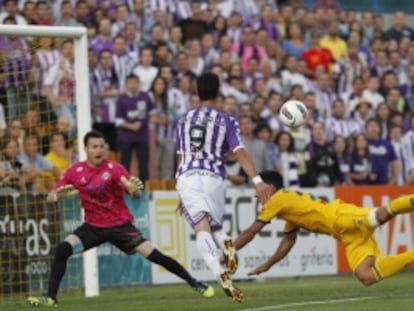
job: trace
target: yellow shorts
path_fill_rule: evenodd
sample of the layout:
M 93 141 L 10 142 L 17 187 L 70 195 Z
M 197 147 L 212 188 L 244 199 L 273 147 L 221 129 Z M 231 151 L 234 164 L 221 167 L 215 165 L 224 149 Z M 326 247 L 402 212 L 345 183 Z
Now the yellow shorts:
M 337 237 L 345 246 L 347 260 L 352 271 L 355 271 L 358 266 L 366 257 L 370 256 L 381 257 L 381 252 L 373 233 L 375 229 L 370 226 L 368 220 L 368 215 L 373 208 L 355 208 L 356 206 L 352 204 L 345 204 L 343 203 L 338 210 L 337 216 L 335 222 L 335 229 Z

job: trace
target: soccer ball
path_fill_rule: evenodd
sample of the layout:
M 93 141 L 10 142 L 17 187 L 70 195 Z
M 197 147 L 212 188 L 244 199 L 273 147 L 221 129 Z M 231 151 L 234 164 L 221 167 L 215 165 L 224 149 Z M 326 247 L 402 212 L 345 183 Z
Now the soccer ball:
M 292 128 L 298 127 L 302 125 L 306 122 L 306 119 L 308 111 L 306 107 L 303 102 L 296 100 L 289 100 L 284 103 L 281 107 L 279 114 L 279 118 L 282 122 L 282 123 L 288 127 L 294 127 Z

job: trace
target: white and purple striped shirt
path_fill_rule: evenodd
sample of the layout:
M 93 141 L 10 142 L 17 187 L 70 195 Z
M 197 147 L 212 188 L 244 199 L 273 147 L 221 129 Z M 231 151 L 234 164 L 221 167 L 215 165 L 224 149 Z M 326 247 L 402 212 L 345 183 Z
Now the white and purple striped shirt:
M 9 37 L 0 37 L 0 53 L 3 55 L 2 60 L 3 58 L 2 64 L 4 76 L 4 82 L 6 87 L 14 87 L 23 86 L 27 85 L 29 79 L 29 75 L 31 67 L 31 54 L 29 50 L 28 46 L 26 42 L 23 38 L 18 38 L 12 39 Z
M 98 94 L 100 97 L 94 101 L 99 103 L 99 107 L 101 110 L 101 114 L 98 116 L 96 116 L 96 121 L 100 123 L 115 123 L 116 115 L 116 103 L 118 96 L 111 96 L 101 97 L 103 93 L 109 89 L 118 89 L 118 80 L 113 70 L 106 70 L 99 65 L 94 71 L 94 76 L 95 86 Z
M 401 172 L 398 177 L 397 181 L 397 185 L 401 185 L 405 184 L 410 170 L 412 169 L 412 165 L 409 161 L 409 154 L 407 154 L 407 150 L 403 146 L 401 141 L 390 140 L 391 144 L 393 147 L 399 163 Z
M 341 136 L 345 138 L 347 138 L 352 135 L 351 134 L 351 121 L 347 119 L 344 118 L 340 119 L 333 117 L 331 117 L 326 120 L 325 124 L 325 128 L 327 135 L 327 137 L 328 141 L 332 141 L 336 136 Z
M 405 174 L 406 179 L 411 171 L 414 170 L 414 130 L 410 130 L 404 134 L 401 140 L 401 144 L 402 148 L 403 149 L 406 156 L 406 160 L 408 164 L 405 168 L 405 173 L 403 170 L 403 174 Z
M 40 50 L 36 51 L 36 56 L 37 60 L 35 74 L 37 85 L 36 93 L 40 95 L 44 95 L 44 87 L 43 82 L 46 74 L 51 67 L 58 62 L 60 58 L 60 54 L 57 49 L 49 50 Z
M 112 54 L 113 66 L 118 79 L 119 87 L 120 91 L 125 89 L 126 77 L 130 74 L 132 73 L 134 66 L 134 60 L 126 53 L 122 55 Z
M 299 186 L 299 176 L 298 171 L 299 163 L 297 158 L 297 154 L 293 152 L 281 152 L 280 156 L 280 160 L 281 172 L 283 177 L 283 181 L 284 187 L 292 187 Z
M 197 169 L 206 170 L 225 178 L 226 174 L 225 168 L 226 156 L 229 150 L 236 151 L 241 148 L 244 148 L 239 135 L 239 128 L 238 123 L 235 119 L 213 107 L 207 106 L 200 106 L 186 113 L 178 122 L 176 134 L 177 134 L 177 153 L 181 155 L 181 161 L 177 169 L 176 178 L 190 170 Z

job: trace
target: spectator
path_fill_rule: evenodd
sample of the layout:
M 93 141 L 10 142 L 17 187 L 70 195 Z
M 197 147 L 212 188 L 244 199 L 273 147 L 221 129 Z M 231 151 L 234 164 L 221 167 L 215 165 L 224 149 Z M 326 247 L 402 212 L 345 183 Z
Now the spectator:
M 182 52 L 186 49 L 185 48 L 182 42 L 182 31 L 180 27 L 178 26 L 173 26 L 170 31 L 170 34 L 168 42 L 170 50 L 172 51 L 173 55 L 175 55 L 180 52 Z
M 174 1 L 170 2 L 170 10 L 173 16 L 174 21 L 178 22 L 179 21 L 183 19 L 186 19 L 191 18 L 192 13 L 190 3 L 187 1 L 181 0 L 177 0 L 179 1 Z
M 273 169 L 270 159 L 267 152 L 266 144 L 260 140 L 255 138 L 253 130 L 254 124 L 251 119 L 251 118 L 246 116 L 242 116 L 239 120 L 240 126 L 240 132 L 242 141 L 244 146 L 245 146 L 246 150 L 251 156 L 257 171 L 269 170 Z
M 400 90 L 402 95 L 407 101 L 410 109 L 414 111 L 414 63 L 410 63 L 408 67 L 408 69 L 407 80 L 405 84 L 400 85 Z
M 353 150 L 351 156 L 349 177 L 352 183 L 356 185 L 365 185 L 372 184 L 376 183 L 377 176 L 372 170 L 372 159 L 369 150 L 369 146 L 367 138 L 364 134 L 358 134 L 353 141 Z
M 183 36 L 182 39 L 182 43 L 186 43 L 189 39 L 190 40 L 196 39 L 201 40 L 202 36 L 209 31 L 209 26 L 206 22 L 202 20 L 202 14 L 200 6 L 201 6 L 199 2 L 191 2 L 191 17 L 186 19 L 180 20 L 178 24 L 181 27 Z
M 232 151 L 229 151 L 227 155 L 226 164 L 225 162 L 225 167 L 227 174 L 227 186 L 238 186 L 247 185 L 248 181 L 248 177 L 247 175 L 242 168 L 235 155 Z
M 93 25 L 92 22 L 91 16 L 89 15 L 90 11 L 90 9 L 87 1 L 85 0 L 77 0 L 75 6 L 75 16 L 78 24 L 80 24 L 89 29 L 87 30 L 93 34 L 94 30 L 92 30 Z
M 73 14 L 73 8 L 71 3 L 70 0 L 63 0 L 60 5 L 60 17 L 55 21 L 54 25 L 59 26 L 64 26 L 69 27 L 76 26 L 77 24 Z
M 191 76 L 189 75 L 185 75 L 181 77 L 178 84 L 178 88 L 181 94 L 183 102 L 183 106 L 185 107 L 189 107 L 190 105 L 190 98 L 192 94 L 192 84 L 193 80 Z
M 369 46 L 375 37 L 374 20 L 374 15 L 371 11 L 366 11 L 362 13 L 362 22 L 361 27 L 362 25 L 362 44 L 365 46 Z
M 194 73 L 190 70 L 188 61 L 187 57 L 188 57 L 186 53 L 185 52 L 181 52 L 176 55 L 176 79 L 180 79 L 181 77 L 185 75 L 188 75 L 192 78 L 190 79 L 195 79 L 196 77 Z
M 399 84 L 403 84 L 407 83 L 408 78 L 407 73 L 407 69 L 406 67 L 401 60 L 401 55 L 399 51 L 395 50 L 390 50 L 389 55 L 391 69 L 395 74 L 397 76 L 398 82 Z
M 399 165 L 401 172 L 397 180 L 397 185 L 402 185 L 406 184 L 411 170 L 414 169 L 414 164 L 410 158 L 410 152 L 403 146 L 402 142 L 402 138 L 403 130 L 401 126 L 397 125 L 391 125 L 389 133 L 390 141 L 396 155 Z
M 20 152 L 17 156 L 17 160 L 23 164 L 22 170 L 26 177 L 25 182 L 26 180 L 25 190 L 31 192 L 39 193 L 51 190 L 53 186 L 50 182 L 50 176 L 56 177 L 54 179 L 59 179 L 59 172 L 57 168 L 53 166 L 53 164 L 42 156 L 38 151 L 38 137 L 29 135 L 24 137 L 23 148 L 23 152 Z
M 128 22 L 129 13 L 128 10 L 128 6 L 125 4 L 120 3 L 116 7 L 116 13 L 115 22 L 112 23 L 111 29 L 111 33 L 112 37 L 114 37 L 118 35 L 125 35 L 125 28 Z
M 156 133 L 156 161 L 157 175 L 158 179 L 165 180 L 170 179 L 174 176 L 175 153 L 175 136 L 176 122 L 178 117 L 174 108 L 168 100 L 168 85 L 166 80 L 160 76 L 154 79 L 150 91 L 151 99 L 155 105 L 155 111 L 151 115 L 151 125 L 153 126 Z
M 53 23 L 50 12 L 51 14 L 51 8 L 49 6 L 48 2 L 47 2 L 43 0 L 40 0 L 36 2 L 35 9 L 36 13 L 35 14 L 36 19 L 35 20 L 37 25 L 49 26 Z
M 34 75 L 36 83 L 34 93 L 37 99 L 41 122 L 46 123 L 55 122 L 56 117 L 50 104 L 47 99 L 45 91 L 44 82 L 45 77 L 51 68 L 59 62 L 61 56 L 58 49 L 56 47 L 56 42 L 53 38 L 47 37 L 40 37 L 35 39 L 35 45 L 39 47 L 36 52 L 33 56 L 33 67 Z
M 343 57 L 344 57 L 348 54 L 347 47 L 346 43 L 339 36 L 338 25 L 336 21 L 331 21 L 328 26 L 328 34 L 321 39 L 320 43 L 321 47 L 327 48 L 331 53 L 334 59 L 334 60 L 338 60 Z
M 271 162 L 272 168 L 274 171 L 277 167 L 280 156 L 279 153 L 279 149 L 275 143 L 274 145 L 272 138 L 271 133 L 272 135 L 271 129 L 267 123 L 263 122 L 261 122 L 255 127 L 254 132 L 254 136 L 265 143 L 268 157 Z
M 404 134 L 401 141 L 402 148 L 404 149 L 407 155 L 407 158 L 409 163 L 414 163 L 414 112 L 411 112 L 408 118 L 408 129 Z M 414 170 L 412 167 L 411 171 L 408 167 L 405 169 L 407 181 L 410 179 L 411 184 L 413 181 L 414 183 L 414 179 L 412 179 L 413 175 L 412 175 Z M 407 171 L 408 168 L 408 173 Z
M 223 111 L 234 118 L 238 117 L 236 115 L 236 114 L 238 110 L 237 103 L 237 101 L 235 97 L 231 95 L 224 97 L 224 102 Z
M 243 30 L 242 23 L 242 18 L 239 12 L 233 11 L 229 19 L 227 30 L 227 35 L 230 39 L 232 43 L 240 43 L 242 39 L 242 34 Z
M 150 42 L 151 30 L 154 24 L 154 19 L 152 14 L 148 14 L 148 12 L 145 8 L 145 4 L 144 1 L 146 0 L 132 0 L 133 4 L 133 9 L 131 14 L 130 15 L 130 20 L 135 23 L 136 26 L 137 24 L 138 30 L 141 34 L 141 39 L 145 42 Z
M 29 1 L 25 1 L 22 12 L 22 15 L 26 21 L 28 25 L 35 25 L 36 23 L 35 18 L 36 20 L 35 2 L 28 0 Z
M 320 43 L 320 35 L 318 31 L 312 31 L 310 35 L 311 40 L 310 41 L 310 47 L 302 52 L 301 58 L 306 62 L 308 71 L 307 72 L 307 76 L 312 79 L 316 78 L 315 77 L 315 72 L 316 68 L 322 66 L 327 74 L 330 69 L 331 63 L 333 62 L 333 58 L 330 51 L 326 48 L 321 47 L 319 41 Z
M 99 55 L 99 63 L 93 73 L 93 82 L 95 83 L 98 97 L 93 102 L 93 115 L 94 117 L 93 128 L 103 133 L 109 145 L 110 151 L 112 152 L 116 151 L 116 138 L 117 136 L 115 123 L 116 115 L 116 107 L 117 99 L 121 92 L 119 88 L 119 82 L 113 66 L 112 53 L 108 50 L 102 50 Z
M 200 106 L 201 106 L 200 99 L 198 95 L 196 94 L 192 94 L 190 97 L 190 104 L 189 109 L 194 109 Z
M 191 72 L 196 76 L 200 76 L 204 69 L 205 65 L 203 58 L 201 56 L 201 45 L 199 40 L 192 40 L 188 41 L 188 51 L 187 55 L 188 67 Z
M 141 180 L 145 182 L 149 176 L 148 165 L 150 153 L 149 152 L 150 136 L 152 140 L 154 135 L 150 135 L 149 120 L 151 115 L 154 111 L 155 107 L 148 94 L 140 90 L 140 82 L 138 77 L 134 75 L 129 75 L 126 80 L 126 92 L 120 95 L 117 101 L 116 120 L 116 124 L 118 128 L 117 137 L 118 147 L 121 157 L 121 163 L 130 171 L 131 158 L 134 151 L 138 159 L 139 174 L 138 175 Z
M 208 33 L 203 35 L 201 43 L 201 56 L 204 62 L 204 68 L 209 68 L 218 60 L 219 56 L 219 55 L 214 45 L 214 39 L 212 33 Z
M 352 185 L 352 183 L 349 177 L 350 169 L 350 161 L 349 146 L 348 141 L 345 137 L 338 135 L 333 140 L 333 144 L 336 154 L 336 156 L 338 160 L 339 166 L 343 179 L 343 185 Z
M 128 56 L 133 60 L 135 65 L 139 63 L 140 54 L 141 50 L 140 45 L 140 34 L 138 31 L 137 25 L 133 22 L 130 21 L 125 24 L 124 31 L 126 43 L 126 48 Z
M 70 128 L 70 124 L 68 118 L 64 116 L 60 116 L 57 120 L 55 127 L 49 129 L 49 132 L 48 132 L 41 137 L 41 142 L 39 150 L 42 155 L 46 155 L 50 150 L 50 133 L 51 132 L 54 133 L 59 133 L 63 135 L 64 136 L 65 144 L 65 148 L 69 150 L 70 144 L 69 140 Z
M 111 32 L 111 22 L 108 18 L 104 18 L 99 22 L 99 26 L 98 33 L 90 42 L 90 47 L 95 51 L 96 55 L 99 55 L 102 50 L 105 50 L 112 51 L 113 47 L 113 42 Z
M 281 71 L 281 81 L 283 89 L 283 93 L 285 96 L 289 96 L 291 91 L 291 87 L 296 84 L 301 85 L 304 92 L 307 92 L 309 89 L 309 83 L 306 77 L 302 74 L 298 72 L 298 61 L 296 57 L 292 55 L 287 55 L 285 63 L 285 69 Z
M 381 130 L 381 138 L 384 139 L 388 139 L 388 129 L 390 122 L 390 110 L 388 106 L 385 102 L 384 102 L 378 105 L 376 109 L 375 117 L 379 122 Z
M 337 88 L 337 92 L 340 93 L 351 92 L 354 86 L 354 82 L 356 78 L 365 76 L 368 72 L 367 64 L 358 52 L 358 45 L 353 42 L 348 42 L 348 55 L 338 59 L 333 68 L 333 72 L 335 73 Z M 360 96 L 363 94 L 357 94 Z
M 334 101 L 332 110 L 332 117 L 327 118 L 325 122 L 325 127 L 326 131 L 327 139 L 330 142 L 334 141 L 337 136 L 344 137 L 342 138 L 348 139 L 351 134 L 351 122 L 346 116 L 346 108 L 344 103 L 340 98 Z
M 266 56 L 264 49 L 255 43 L 254 32 L 253 27 L 248 25 L 243 27 L 242 37 L 240 43 L 233 43 L 232 48 L 232 52 L 238 55 L 243 69 L 245 71 L 247 67 L 247 63 L 250 58 L 255 58 L 260 62 L 267 57 Z
M 44 91 L 48 100 L 51 105 L 56 116 L 65 116 L 69 119 L 71 127 L 71 137 L 76 132 L 76 119 L 75 115 L 76 111 L 76 106 L 74 103 L 74 75 L 73 52 L 73 41 L 67 40 L 61 43 L 60 51 L 61 55 L 59 61 L 49 68 L 44 81 Z
M 189 104 L 184 101 L 182 92 L 175 86 L 175 82 L 173 79 L 173 68 L 169 65 L 162 65 L 159 70 L 159 76 L 165 79 L 168 85 L 167 95 L 168 97 L 168 101 L 170 105 L 177 115 L 184 115 L 189 108 L 190 107 L 185 104 Z
M 145 47 L 150 48 L 152 52 L 153 53 L 154 53 L 157 46 L 162 42 L 164 42 L 165 38 L 164 27 L 163 25 L 159 23 L 155 23 L 152 28 L 151 30 L 151 34 L 150 41 L 146 43 Z
M 3 56 L 2 59 L 2 64 L 3 78 L 1 79 L 0 86 L 6 90 L 6 100 L 5 107 L 7 119 L 22 117 L 27 110 L 31 100 L 30 84 L 31 80 L 30 72 L 32 68 L 31 63 L 31 55 L 27 43 L 23 37 L 13 36 L 4 36 L 0 38 L 0 51 Z M 0 13 L 0 19 L 3 24 L 12 25 L 17 25 L 16 17 L 11 16 L 2 19 Z M 17 5 L 16 4 L 15 0 L 9 0 L 4 3 L 5 6 Z
M 382 39 L 386 39 L 386 35 L 384 32 L 384 19 L 382 15 L 380 13 L 379 15 L 375 15 L 374 20 L 374 29 L 375 37 L 379 37 Z
M 371 119 L 366 122 L 366 135 L 368 140 L 369 146 L 369 151 L 371 156 L 372 162 L 372 171 L 376 176 L 375 184 L 385 185 L 386 184 L 393 185 L 397 184 L 398 179 L 400 174 L 400 168 L 398 160 L 394 150 L 390 142 L 386 140 L 381 139 L 380 126 L 377 120 Z
M 347 90 L 344 92 L 340 94 L 341 99 L 343 99 L 343 100 L 346 105 L 346 110 L 348 115 L 350 114 L 361 101 L 366 101 L 363 97 L 364 83 L 364 79 L 360 76 L 355 76 L 351 81 L 351 87 Z M 370 103 L 369 102 L 370 109 L 372 108 L 372 104 Z
M 406 25 L 406 16 L 404 12 L 402 11 L 396 11 L 394 14 L 393 26 L 387 30 L 386 34 L 386 38 L 389 40 L 394 39 L 398 41 L 399 41 L 403 38 L 401 37 L 407 36 L 412 40 L 414 40 L 414 32 L 412 28 Z
M 279 132 L 276 137 L 274 142 L 278 149 L 278 157 L 276 166 L 276 170 L 280 173 L 283 178 L 283 183 L 284 187 L 295 187 L 299 186 L 299 171 L 298 173 L 299 162 L 298 157 L 295 151 L 294 140 L 291 134 L 287 132 Z
M 299 24 L 297 23 L 290 23 L 288 27 L 288 32 L 286 40 L 283 41 L 281 45 L 285 52 L 289 55 L 295 56 L 296 58 L 300 58 L 302 54 L 305 50 L 309 48 L 309 43 L 305 40 L 303 32 Z
M 272 8 L 270 4 L 266 4 L 261 7 L 260 17 L 258 25 L 258 29 L 262 29 L 266 30 L 269 39 L 273 41 L 277 41 L 279 39 L 279 35 L 278 24 L 274 22 Z
M 401 95 L 399 88 L 395 87 L 396 88 L 391 88 L 388 93 L 387 100 L 387 104 L 390 110 L 391 117 L 395 115 L 396 114 L 403 114 L 408 113 L 410 109 L 407 103 L 403 97 Z
M 313 8 L 316 10 L 321 8 L 326 10 L 329 9 L 333 9 L 338 15 L 342 13 L 342 8 L 340 3 L 336 0 L 318 0 L 313 4 Z
M 362 93 L 362 97 L 372 104 L 373 108 L 373 109 L 377 109 L 378 105 L 385 102 L 385 100 L 383 96 L 378 92 L 379 86 L 379 80 L 377 76 L 370 76 L 368 79 L 366 86 Z
M 23 164 L 17 159 L 17 155 L 19 152 L 19 146 L 16 140 L 9 137 L 6 137 L 3 141 L 2 146 L 4 174 L 0 184 L 1 188 L 5 187 L 9 187 L 17 191 L 21 192 L 25 192 L 25 176 L 23 173 Z
M 253 23 L 258 16 L 259 15 L 259 11 L 255 0 L 240 0 L 235 2 L 235 8 L 234 6 L 235 11 L 239 12 L 245 24 L 253 24 Z
M 129 55 L 126 48 L 126 41 L 125 37 L 121 35 L 117 35 L 113 40 L 113 50 L 112 59 L 113 67 L 118 79 L 118 87 L 120 91 L 124 91 L 126 86 L 126 77 L 131 74 L 134 68 L 134 61 Z M 151 65 L 152 58 L 145 61 L 147 62 L 148 60 Z M 142 56 L 141 57 L 141 61 L 143 61 Z M 144 48 L 141 52 L 142 55 Z M 149 90 L 149 84 L 148 87 Z
M 19 14 L 19 11 L 17 5 L 18 4 L 17 0 L 4 0 L 3 3 L 3 10 L 0 14 L 0 22 L 1 24 L 5 24 L 5 20 L 8 18 L 12 18 L 15 22 L 15 24 L 22 25 L 27 25 L 27 22 L 23 16 Z
M 337 93 L 335 93 L 331 87 L 331 80 L 329 75 L 325 73 L 321 73 L 316 76 L 316 82 L 313 87 L 313 91 L 315 96 L 315 103 L 316 103 L 315 107 L 318 113 L 321 118 L 326 118 L 331 116 L 332 105 L 334 101 L 337 97 Z
M 66 169 L 71 165 L 69 152 L 66 148 L 65 139 L 65 135 L 62 133 L 56 132 L 50 135 L 50 151 L 45 155 L 45 159 L 52 163 L 53 167 L 57 169 L 56 179 L 52 180 L 52 183 L 55 184 Z
M 227 27 L 228 27 L 227 23 L 227 19 L 221 15 L 217 15 L 213 21 L 212 26 L 212 34 L 214 42 L 214 46 L 217 47 L 219 46 L 219 41 L 220 43 L 221 38 L 227 34 Z
M 247 62 L 247 66 L 244 74 L 243 77 L 245 87 L 250 91 L 253 91 L 253 84 L 257 79 L 261 78 L 261 73 L 257 70 L 259 69 L 258 64 L 258 60 L 254 58 L 250 58 Z
M 330 143 L 326 141 L 324 127 L 322 123 L 317 122 L 313 124 L 311 135 L 312 135 L 312 140 L 306 148 L 305 154 L 305 158 L 307 170 L 307 180 L 306 184 L 300 184 L 303 186 L 310 186 L 329 187 L 335 184 L 342 184 L 344 180 L 341 172 L 334 148 Z
M 13 119 L 9 121 L 9 125 L 6 130 L 5 137 L 6 138 L 16 141 L 18 145 L 18 150 L 19 152 L 23 150 L 23 140 L 25 133 L 23 127 L 22 121 L 19 119 Z
M 371 111 L 372 107 L 370 103 L 364 99 L 360 99 L 357 103 L 353 111 L 351 111 L 351 115 L 353 115 L 352 120 L 353 118 L 352 127 L 352 135 L 355 135 L 361 133 L 365 133 L 366 125 L 367 121 L 371 118 Z

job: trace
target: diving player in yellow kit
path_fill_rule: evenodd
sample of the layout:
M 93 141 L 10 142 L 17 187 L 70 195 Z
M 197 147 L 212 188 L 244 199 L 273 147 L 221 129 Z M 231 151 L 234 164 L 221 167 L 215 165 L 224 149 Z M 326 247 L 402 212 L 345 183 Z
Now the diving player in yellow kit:
M 329 235 L 343 243 L 345 247 L 347 260 L 355 275 L 364 285 L 368 286 L 397 273 L 414 261 L 414 250 L 390 256 L 383 256 L 373 234 L 376 228 L 392 219 L 395 215 L 408 213 L 414 210 L 414 195 L 407 195 L 394 199 L 386 207 L 372 208 L 361 208 L 355 205 L 346 203 L 337 199 L 328 203 L 307 193 L 287 189 L 275 190 L 281 188 L 282 178 L 277 172 L 265 171 L 260 174 L 265 183 L 271 184 L 274 188 L 274 193 L 269 201 L 264 205 L 255 222 L 247 229 L 242 232 L 234 242 L 234 246 L 239 249 L 251 241 L 260 230 L 275 217 L 285 220 L 284 235 L 275 253 L 264 263 L 249 273 L 249 275 L 257 275 L 263 273 L 286 256 L 294 245 L 297 237 L 298 228 L 302 228 L 310 231 Z M 232 274 L 236 271 L 228 271 Z

